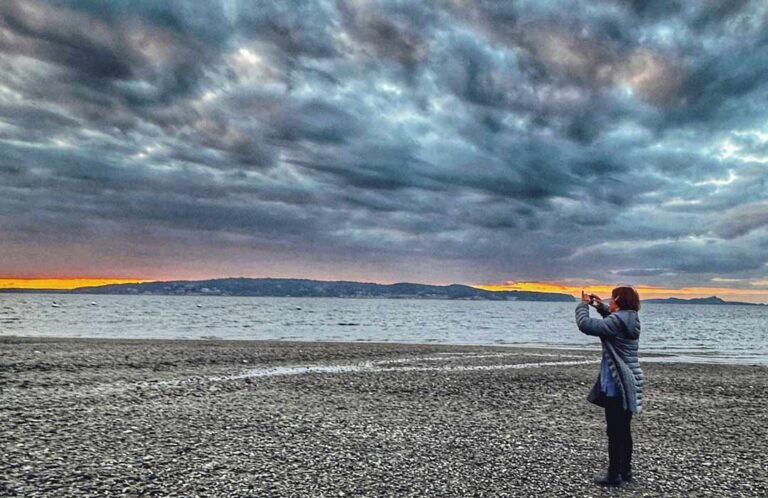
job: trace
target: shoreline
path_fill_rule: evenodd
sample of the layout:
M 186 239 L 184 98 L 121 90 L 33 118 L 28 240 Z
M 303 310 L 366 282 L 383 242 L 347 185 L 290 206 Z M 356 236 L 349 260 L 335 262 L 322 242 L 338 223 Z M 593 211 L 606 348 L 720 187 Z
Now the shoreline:
M 0 494 L 11 496 L 91 496 L 102 495 L 195 496 L 617 496 L 613 491 L 596 488 L 590 479 L 605 470 L 607 458 L 603 412 L 585 399 L 599 371 L 599 352 L 480 346 L 265 341 L 9 338 L 0 340 L 0 428 L 8 443 L 2 448 Z M 752 496 L 768 494 L 768 471 L 759 442 L 768 439 L 768 373 L 764 366 L 644 362 L 647 386 L 644 413 L 633 420 L 636 482 L 618 491 L 623 496 Z
M 7 340 L 22 342 L 27 341 L 72 341 L 153 342 L 229 342 L 258 345 L 267 343 L 340 345 L 357 344 L 407 346 L 432 346 L 498 348 L 509 350 L 560 351 L 565 352 L 595 353 L 601 350 L 600 345 L 584 346 L 568 344 L 504 343 L 460 343 L 373 341 L 361 340 L 338 341 L 322 339 L 318 340 L 284 339 L 252 339 L 211 337 L 191 338 L 129 338 L 105 337 L 37 336 L 0 335 L 0 345 Z M 768 366 L 768 358 L 737 358 L 725 356 L 717 352 L 683 350 L 678 352 L 648 351 L 640 353 L 640 362 L 698 364 L 705 365 Z

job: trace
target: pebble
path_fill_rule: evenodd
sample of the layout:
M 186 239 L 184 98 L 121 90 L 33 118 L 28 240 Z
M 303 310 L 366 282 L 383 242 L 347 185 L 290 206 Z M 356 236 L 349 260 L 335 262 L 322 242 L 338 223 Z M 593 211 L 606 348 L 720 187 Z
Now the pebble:
M 617 493 L 593 487 L 592 477 L 603 472 L 607 458 L 603 413 L 584 399 L 596 376 L 596 365 L 575 365 L 514 369 L 349 371 L 225 380 L 247 369 L 308 365 L 347 365 L 394 359 L 402 366 L 525 364 L 536 360 L 551 361 L 550 352 L 487 347 L 254 342 L 57 340 L 1 338 L 3 401 L 0 405 L 0 433 L 5 438 L 0 457 L 0 496 L 450 496 L 767 496 L 768 486 L 761 441 L 768 440 L 767 369 L 722 365 L 644 364 L 647 379 L 646 412 L 633 420 L 636 482 Z M 434 361 L 437 353 L 468 353 L 453 355 Z

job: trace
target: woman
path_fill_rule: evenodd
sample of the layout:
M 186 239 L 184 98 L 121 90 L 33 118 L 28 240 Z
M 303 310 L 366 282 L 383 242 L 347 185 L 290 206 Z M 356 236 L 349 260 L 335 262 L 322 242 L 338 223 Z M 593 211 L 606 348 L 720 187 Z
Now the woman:
M 632 482 L 631 463 L 632 452 L 631 421 L 632 415 L 641 411 L 643 392 L 643 376 L 638 359 L 638 349 L 640 330 L 640 322 L 638 316 L 640 301 L 637 291 L 633 287 L 623 286 L 613 289 L 608 307 L 599 297 L 582 292 L 581 300 L 576 309 L 576 320 L 579 330 L 585 334 L 599 337 L 602 344 L 602 358 L 600 374 L 587 399 L 605 409 L 608 440 L 609 463 L 607 475 L 594 481 L 600 486 L 619 486 L 624 482 Z M 594 306 L 603 318 L 589 318 L 589 304 Z

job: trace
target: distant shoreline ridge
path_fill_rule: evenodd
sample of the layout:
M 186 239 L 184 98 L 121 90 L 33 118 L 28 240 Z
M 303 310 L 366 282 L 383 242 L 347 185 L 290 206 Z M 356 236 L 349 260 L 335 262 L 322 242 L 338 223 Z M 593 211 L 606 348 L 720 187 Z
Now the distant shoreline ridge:
M 465 285 L 455 284 L 443 286 L 403 282 L 391 284 L 384 284 L 348 281 L 325 281 L 306 279 L 276 278 L 220 278 L 207 280 L 186 280 L 115 284 L 77 288 L 69 290 L 31 289 L 0 289 L 0 293 L 29 293 L 84 294 L 147 295 L 233 296 L 276 297 L 328 297 L 351 298 L 389 298 L 396 299 L 411 298 L 464 300 L 537 301 L 574 302 L 575 298 L 569 294 L 526 291 L 491 291 Z
M 667 298 L 653 299 L 642 300 L 643 303 L 665 304 L 688 304 L 699 305 L 703 304 L 710 305 L 735 305 L 758 306 L 766 306 L 762 303 L 741 302 L 735 301 L 726 301 L 716 296 L 711 296 L 704 298 L 700 298 L 684 299 L 671 297 Z
M 293 297 L 383 298 L 398 299 L 443 299 L 466 300 L 577 302 L 576 298 L 570 294 L 532 291 L 493 291 L 460 284 L 434 285 L 405 282 L 390 284 L 348 281 L 328 281 L 286 278 L 255 278 L 233 277 L 203 280 L 183 280 L 112 284 L 83 287 L 65 290 L 59 289 L 34 289 L 18 288 L 0 289 L 0 293 L 65 294 L 159 295 L 220 296 Z M 683 299 L 679 298 L 646 299 L 642 303 L 663 304 L 692 304 L 764 306 L 759 303 L 725 301 L 715 295 L 704 298 Z

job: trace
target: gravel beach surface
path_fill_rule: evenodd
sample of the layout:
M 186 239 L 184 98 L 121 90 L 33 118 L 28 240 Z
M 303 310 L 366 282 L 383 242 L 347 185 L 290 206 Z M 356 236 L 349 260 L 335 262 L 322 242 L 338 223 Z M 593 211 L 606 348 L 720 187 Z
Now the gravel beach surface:
M 764 366 L 643 362 L 647 388 L 643 414 L 633 420 L 635 482 L 615 490 L 604 490 L 591 483 L 608 465 L 603 411 L 584 400 L 599 371 L 599 352 L 523 349 L 503 347 L 238 341 L 180 341 L 0 338 L 0 496 L 698 496 L 768 496 L 768 462 L 764 459 L 768 437 L 768 368 Z

